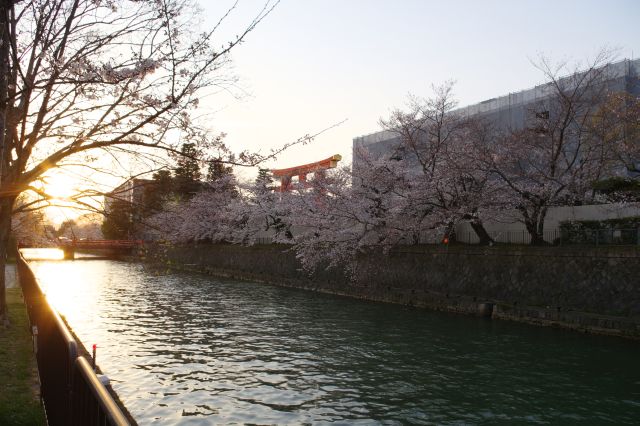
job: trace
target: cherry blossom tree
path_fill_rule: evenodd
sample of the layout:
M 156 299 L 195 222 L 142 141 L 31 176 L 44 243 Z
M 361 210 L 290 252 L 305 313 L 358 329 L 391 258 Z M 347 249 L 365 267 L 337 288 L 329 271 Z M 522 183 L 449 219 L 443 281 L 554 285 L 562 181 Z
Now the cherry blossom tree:
M 592 184 L 604 174 L 612 172 L 611 151 L 601 138 L 594 137 L 592 126 L 593 120 L 608 94 L 605 80 L 608 70 L 609 52 L 601 52 L 586 70 L 572 73 L 569 77 L 560 78 L 561 74 L 568 74 L 565 66 L 552 66 L 548 60 L 542 58 L 538 66 L 549 82 L 541 88 L 547 93 L 532 110 L 528 111 L 524 128 L 502 129 L 485 145 L 473 152 L 480 160 L 479 165 L 503 184 L 498 192 L 503 208 L 515 208 L 531 237 L 531 244 L 537 245 L 544 244 L 544 222 L 549 208 L 553 206 L 582 204 L 590 201 L 593 195 Z
M 404 205 L 397 197 L 404 182 L 400 174 L 392 168 L 398 165 L 373 162 L 361 169 L 356 177 L 347 167 L 326 174 L 314 176 L 308 183 L 309 188 L 302 188 L 289 196 L 287 200 L 290 212 L 289 220 L 292 225 L 294 249 L 304 268 L 310 272 L 319 267 L 329 268 L 339 266 L 353 272 L 356 260 L 359 255 L 372 249 L 388 249 L 396 245 L 412 232 L 411 223 L 402 220 Z
M 249 184 L 241 185 L 241 190 L 244 195 L 241 203 L 232 204 L 225 213 L 232 217 L 243 217 L 242 221 L 237 222 L 238 226 L 230 230 L 229 240 L 237 243 L 249 245 L 265 241 L 289 244 L 293 242 L 291 218 L 293 214 L 291 210 L 291 201 L 292 194 L 287 192 L 279 193 L 268 170 L 261 170 L 257 178 Z
M 350 184 L 354 176 L 348 168 L 324 173 L 316 173 L 305 184 L 286 192 L 278 192 L 266 173 L 252 183 L 238 185 L 238 191 L 229 191 L 229 183 L 220 179 L 208 184 L 209 188 L 198 193 L 188 202 L 168 204 L 164 211 L 150 218 L 152 227 L 158 230 L 155 237 L 176 243 L 209 242 L 228 242 L 249 245 L 268 241 L 288 245 L 295 251 L 305 269 L 312 271 L 321 266 L 352 266 L 357 254 L 372 248 L 393 246 L 405 237 L 407 229 L 402 226 L 392 196 L 394 182 L 389 182 L 395 175 L 389 172 L 387 165 L 374 170 L 358 186 Z
M 11 224 L 12 228 L 11 232 L 17 243 L 20 244 L 46 246 L 53 236 L 49 234 L 48 230 L 52 228 L 48 220 L 41 209 L 29 209 L 30 204 L 25 195 L 21 195 L 16 201 L 14 208 L 13 218 Z
M 455 224 L 468 220 L 484 245 L 492 242 L 482 223 L 485 218 L 493 218 L 505 211 L 515 210 L 531 234 L 533 245 L 544 242 L 544 218 L 549 207 L 598 201 L 592 184 L 624 164 L 632 164 L 637 155 L 637 99 L 623 99 L 608 92 L 603 84 L 607 56 L 603 54 L 587 70 L 561 79 L 562 68 L 554 69 L 545 61 L 541 65 L 549 80 L 544 98 L 527 116 L 524 127 L 505 129 L 482 117 L 468 118 L 456 109 L 451 82 L 435 88 L 431 99 L 412 98 L 407 110 L 395 110 L 381 126 L 395 136 L 393 148 L 380 156 L 366 150 L 354 152 L 358 156 L 357 167 L 347 167 L 315 175 L 289 192 L 278 193 L 264 170 L 255 182 L 239 186 L 235 196 L 213 188 L 207 193 L 198 194 L 188 203 L 175 206 L 156 217 L 160 228 L 171 229 L 170 239 L 177 242 L 214 241 L 253 244 L 266 237 L 275 242 L 291 245 L 306 270 L 338 266 L 354 272 L 358 256 L 373 250 L 387 251 L 400 245 L 423 243 L 428 236 L 437 241 L 445 235 L 452 237 Z
M 145 234 L 146 239 L 167 240 L 173 243 L 208 242 L 226 242 L 250 245 L 267 240 L 275 242 L 292 242 L 291 225 L 289 221 L 291 214 L 289 199 L 290 194 L 275 192 L 275 186 L 265 170 L 253 183 L 238 183 L 231 170 L 226 168 L 220 169 L 220 164 L 214 163 L 212 167 L 219 171 L 210 174 L 211 180 L 201 183 L 201 190 L 190 200 L 175 199 L 165 203 L 162 210 L 144 222 L 150 230 Z
M 397 145 L 386 155 L 376 156 L 366 151 L 356 153 L 359 157 L 358 166 L 352 170 L 348 167 L 323 173 L 316 173 L 309 181 L 290 192 L 279 193 L 258 183 L 244 192 L 248 195 L 230 216 L 244 218 L 233 232 L 230 241 L 247 244 L 253 243 L 268 232 L 275 242 L 292 244 L 305 269 L 312 271 L 318 267 L 345 266 L 352 271 L 358 254 L 377 249 L 388 250 L 401 244 L 416 244 L 424 241 L 426 235 L 437 241 L 460 220 L 475 220 L 477 227 L 483 230 L 479 212 L 487 203 L 488 178 L 486 172 L 475 168 L 466 144 L 472 144 L 483 135 L 474 124 L 452 112 L 455 105 L 451 95 L 450 83 L 437 88 L 433 98 L 425 100 L 413 99 L 408 112 L 394 111 L 390 119 L 383 122 L 384 126 L 397 135 Z
M 398 161 L 402 163 L 402 173 L 407 182 L 407 190 L 403 196 L 411 213 L 406 215 L 416 221 L 415 227 L 418 232 L 426 227 L 446 227 L 445 232 L 450 239 L 455 239 L 455 225 L 462 220 L 470 221 L 482 244 L 492 241 L 482 224 L 481 213 L 483 206 L 489 202 L 488 192 L 489 184 L 488 174 L 477 167 L 475 156 L 469 154 L 472 145 L 487 137 L 487 125 L 480 120 L 463 117 L 460 112 L 455 110 L 457 103 L 453 96 L 453 82 L 449 81 L 433 88 L 433 96 L 426 99 L 410 98 L 408 111 L 394 110 L 388 120 L 381 120 L 382 127 L 397 136 L 397 143 L 391 155 L 382 161 Z M 414 241 L 419 242 L 419 235 L 414 235 Z
M 176 132 L 214 148 L 221 140 L 209 137 L 191 118 L 201 96 L 234 83 L 235 79 L 226 69 L 230 59 L 229 55 L 270 12 L 277 2 L 267 1 L 232 41 L 217 38 L 221 26 L 235 9 L 234 5 L 208 28 L 199 31 L 198 12 L 189 0 L 7 0 L 0 5 L 0 186 L 0 271 L 4 269 L 9 233 L 15 200 L 20 193 L 34 188 L 33 183 L 50 169 L 68 164 L 87 165 L 100 156 L 127 154 L 143 155 L 159 148 L 175 152 Z M 5 319 L 4 274 L 0 273 L 0 320 Z M 249 153 L 235 159 L 250 161 Z
M 229 241 L 233 230 L 238 229 L 245 220 L 242 206 L 244 202 L 237 188 L 234 174 L 228 173 L 211 182 L 202 183 L 202 189 L 196 193 L 188 200 L 177 199 L 166 203 L 162 211 L 145 220 L 144 225 L 149 229 L 146 234 L 147 238 L 167 240 L 176 243 L 188 243 Z

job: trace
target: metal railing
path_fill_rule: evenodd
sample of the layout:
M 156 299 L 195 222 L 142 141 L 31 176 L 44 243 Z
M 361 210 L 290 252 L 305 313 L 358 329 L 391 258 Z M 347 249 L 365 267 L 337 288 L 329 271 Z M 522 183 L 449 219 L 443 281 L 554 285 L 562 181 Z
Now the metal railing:
M 487 233 L 495 243 L 504 244 L 527 245 L 531 243 L 531 236 L 527 230 L 509 230 L 507 231 L 492 231 Z M 465 231 L 456 234 L 456 240 L 459 242 L 469 244 L 479 244 L 480 240 L 476 233 L 472 231 Z M 544 231 L 543 236 L 544 241 L 551 244 L 560 245 L 562 241 L 562 236 L 559 229 L 550 230 Z
M 115 402 L 104 386 L 98 379 L 88 361 L 83 357 L 77 357 L 75 360 L 75 366 L 74 375 L 72 383 L 72 408 L 71 412 L 72 424 L 77 425 L 128 425 L 128 422 Z
M 18 271 L 30 322 L 33 330 L 34 346 L 40 379 L 42 397 L 48 424 L 52 426 L 83 425 L 129 425 L 128 421 L 107 390 L 97 377 L 85 358 L 78 355 L 78 344 L 57 312 L 51 308 L 34 275 L 21 253 L 17 260 Z
M 567 229 L 557 228 L 543 232 L 544 242 L 559 246 L 573 246 L 582 245 L 589 246 L 640 245 L 640 228 L 636 229 L 632 228 L 590 229 Z M 526 230 L 519 230 L 517 231 L 511 231 L 489 232 L 489 235 L 495 243 L 506 244 L 527 245 L 531 243 L 531 236 Z M 479 244 L 479 239 L 475 232 L 469 231 L 456 234 L 458 242 L 469 244 Z

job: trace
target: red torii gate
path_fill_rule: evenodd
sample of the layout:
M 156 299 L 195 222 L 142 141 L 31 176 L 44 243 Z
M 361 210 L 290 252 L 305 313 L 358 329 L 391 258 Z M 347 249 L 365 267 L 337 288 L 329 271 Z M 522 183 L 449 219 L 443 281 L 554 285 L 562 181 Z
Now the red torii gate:
M 307 174 L 314 173 L 337 167 L 338 162 L 342 159 L 341 155 L 337 154 L 325 159 L 316 162 L 284 169 L 272 169 L 271 172 L 273 176 L 280 179 L 280 192 L 291 191 L 291 181 L 294 176 L 298 177 L 300 183 L 303 184 L 307 179 Z

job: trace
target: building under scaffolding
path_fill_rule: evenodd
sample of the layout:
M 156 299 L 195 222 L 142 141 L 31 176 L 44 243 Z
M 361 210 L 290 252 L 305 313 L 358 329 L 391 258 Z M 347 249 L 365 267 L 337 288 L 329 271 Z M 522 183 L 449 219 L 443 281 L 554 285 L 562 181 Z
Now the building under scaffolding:
M 486 100 L 476 104 L 460 108 L 452 112 L 468 117 L 480 117 L 489 121 L 498 129 L 522 129 L 528 116 L 531 112 L 548 113 L 545 106 L 554 92 L 552 84 L 543 84 L 533 88 Z M 604 69 L 597 69 L 603 73 L 602 79 L 607 91 L 615 93 L 626 93 L 640 97 L 640 59 L 632 60 L 625 59 L 619 62 L 606 65 Z M 396 149 L 401 143 L 399 134 L 387 130 L 353 138 L 353 157 L 354 169 L 362 164 L 362 155 L 366 154 L 370 158 L 380 158 Z M 559 79 L 559 84 L 568 90 L 582 74 L 579 73 Z
M 470 118 L 476 117 L 489 121 L 496 130 L 516 130 L 523 129 L 527 120 L 532 114 L 548 118 L 554 87 L 549 83 L 499 97 L 494 98 L 472 105 L 460 108 L 451 112 Z M 640 208 L 635 205 L 622 207 L 614 205 L 551 207 L 545 221 L 545 239 L 550 242 L 556 237 L 561 222 L 569 220 L 595 220 L 614 219 L 632 216 L 640 216 Z M 402 144 L 401 136 L 394 132 L 386 130 L 353 138 L 353 167 L 354 171 L 367 166 L 369 160 L 391 158 Z M 601 73 L 599 82 L 608 93 L 626 93 L 640 98 L 640 59 L 632 60 L 626 59 L 592 71 Z M 512 222 L 485 222 L 485 228 L 497 242 L 509 242 L 528 243 L 529 236 L 523 224 L 516 219 L 518 215 L 514 211 Z M 456 229 L 457 239 L 468 242 L 477 242 L 477 238 L 468 223 L 461 223 Z M 578 73 L 558 80 L 558 84 L 566 90 L 572 89 L 585 73 Z M 625 175 L 635 174 L 622 167 L 610 172 L 614 175 Z M 435 232 L 433 237 L 426 237 L 424 242 L 437 242 L 443 237 Z

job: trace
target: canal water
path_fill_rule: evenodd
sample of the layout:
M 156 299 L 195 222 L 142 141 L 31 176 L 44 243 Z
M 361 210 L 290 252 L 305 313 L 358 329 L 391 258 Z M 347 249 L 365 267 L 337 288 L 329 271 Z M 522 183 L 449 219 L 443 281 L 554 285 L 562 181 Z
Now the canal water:
M 32 261 L 33 269 L 54 306 L 62 313 L 87 347 L 97 343 L 97 362 L 112 381 L 112 385 L 139 424 L 411 424 L 640 424 L 640 343 L 573 332 L 374 303 L 261 284 L 233 281 L 186 273 L 157 274 L 137 264 L 100 260 L 55 261 Z

